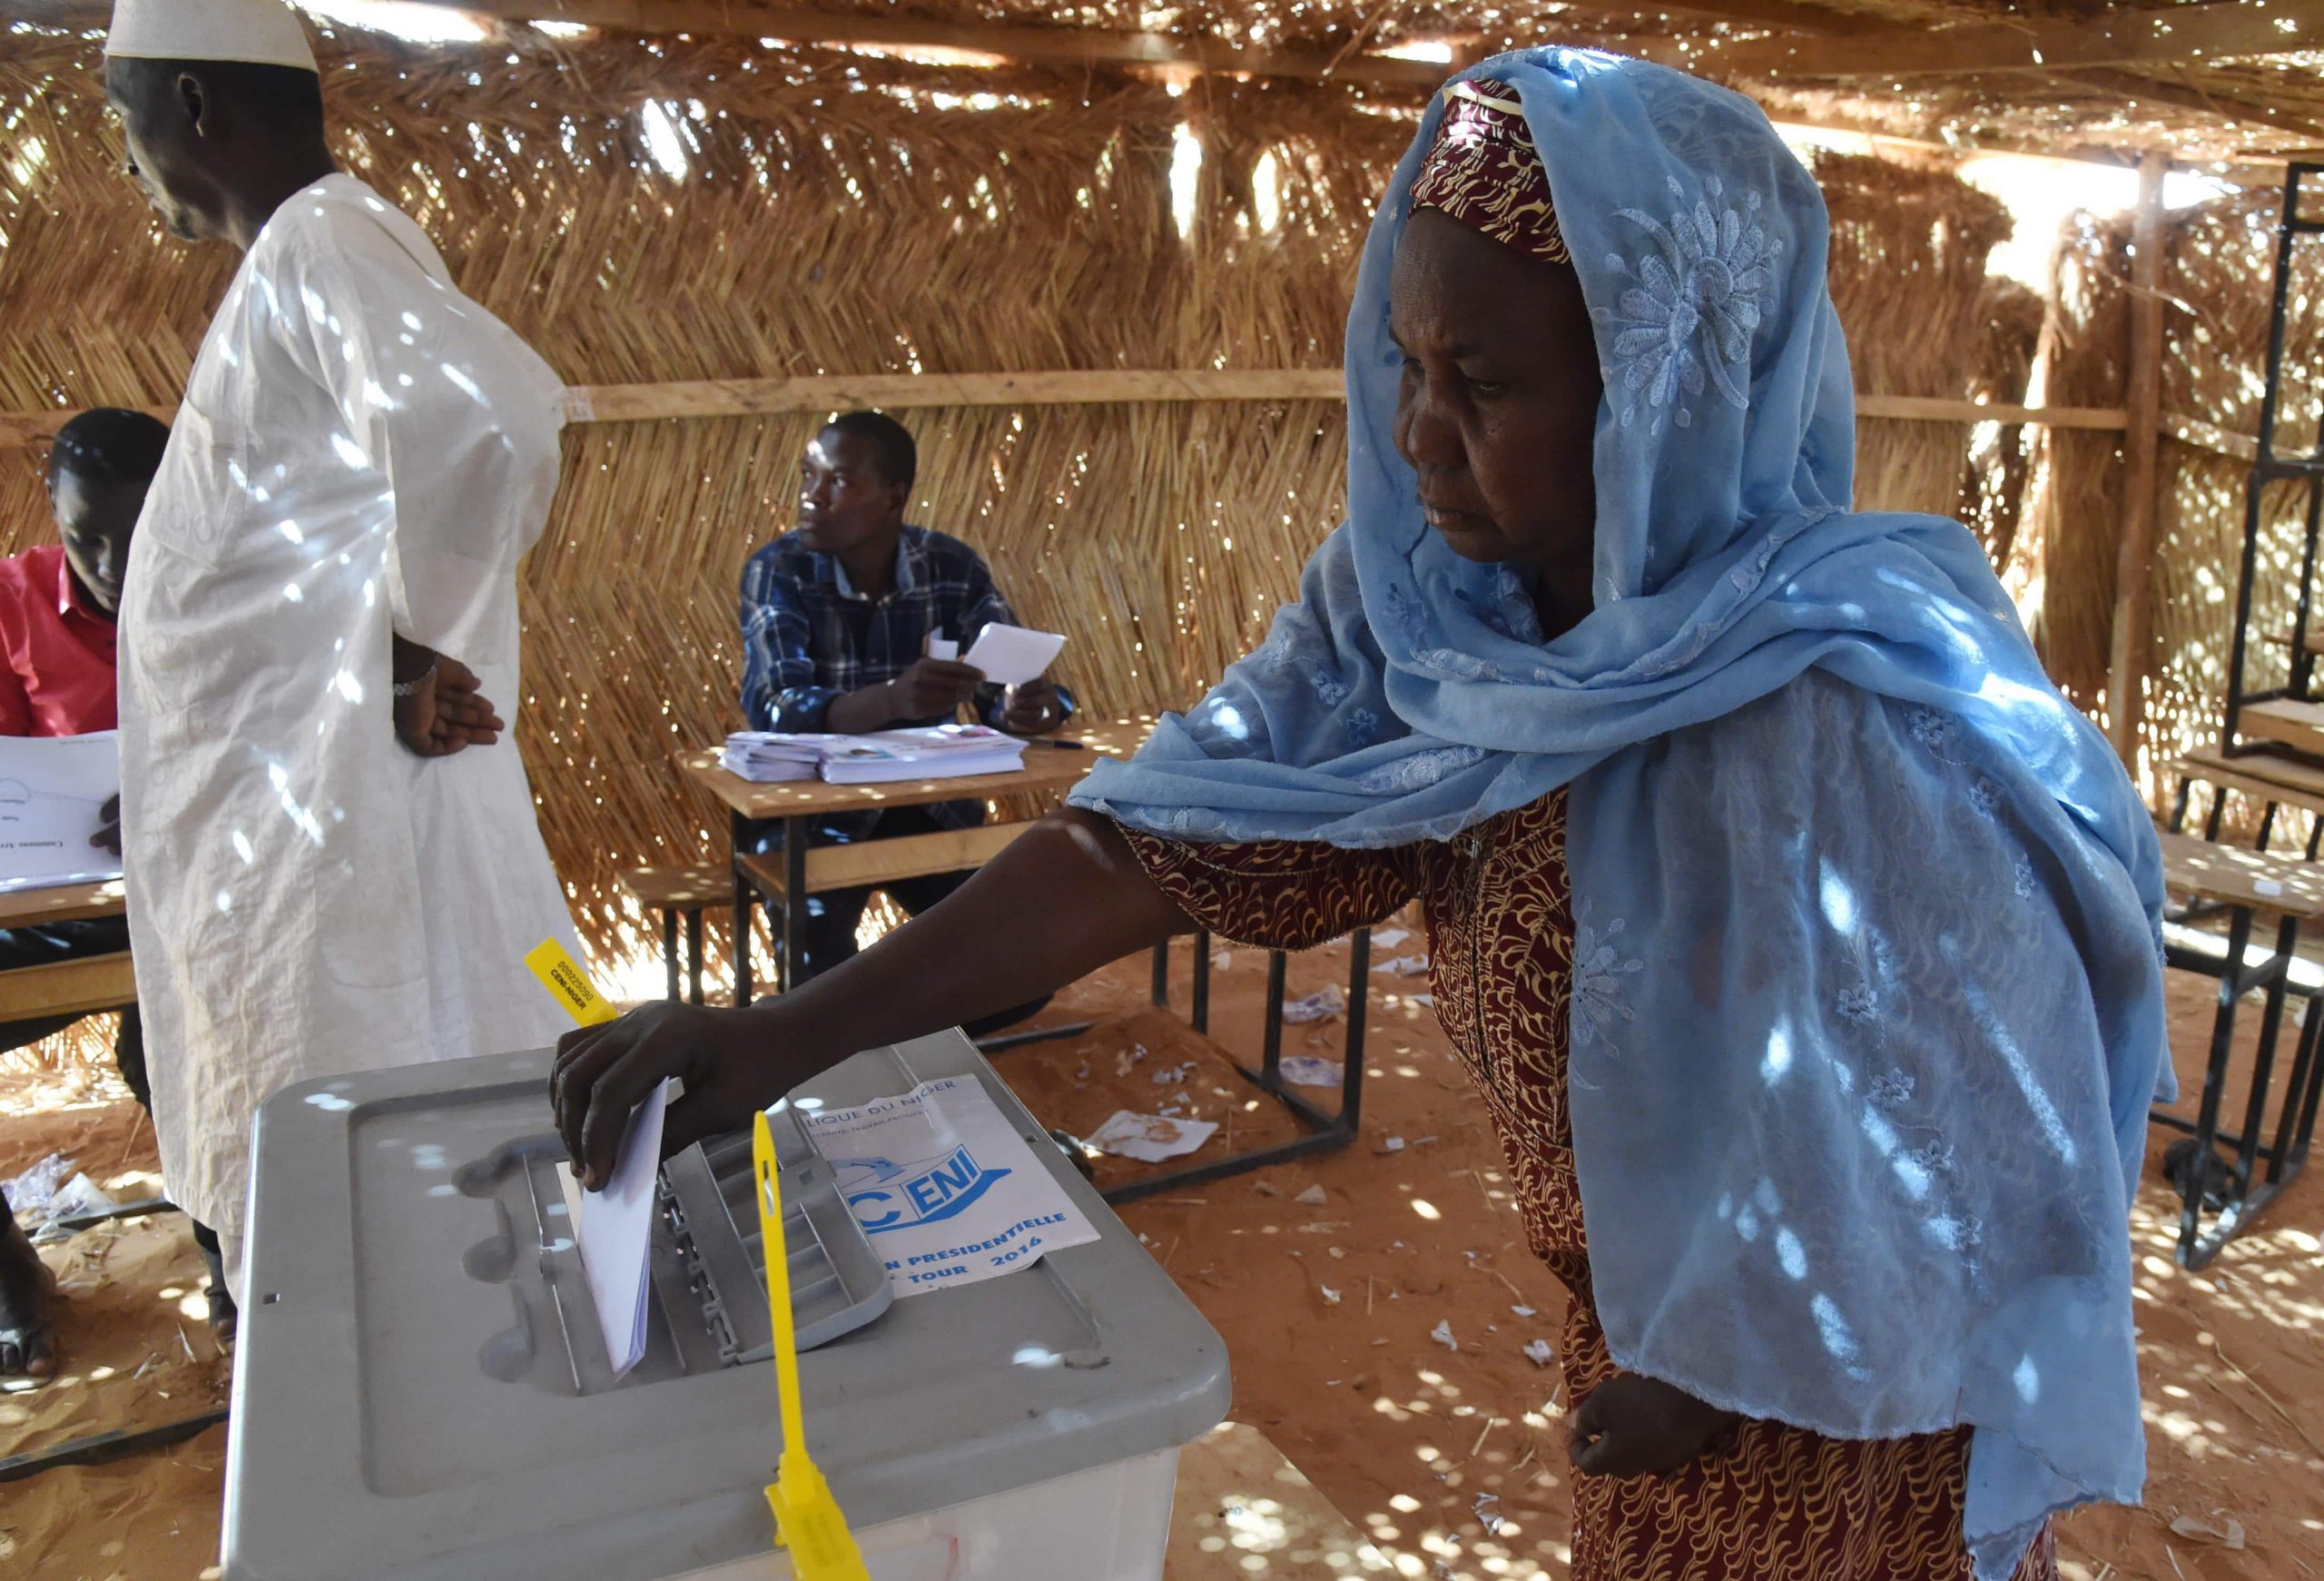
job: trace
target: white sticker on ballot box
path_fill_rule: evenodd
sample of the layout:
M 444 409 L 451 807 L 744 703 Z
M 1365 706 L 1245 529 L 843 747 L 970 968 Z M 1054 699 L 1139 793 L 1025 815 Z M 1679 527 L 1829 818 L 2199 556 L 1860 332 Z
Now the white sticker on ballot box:
M 1013 1128 L 977 1078 L 955 1077 L 927 1082 L 912 1092 L 844 1110 L 803 1112 L 819 1149 L 833 1167 L 840 1191 L 885 1260 L 892 1290 L 901 1297 L 966 1284 L 1027 1269 L 1049 1251 L 1098 1240 L 1099 1233 Z

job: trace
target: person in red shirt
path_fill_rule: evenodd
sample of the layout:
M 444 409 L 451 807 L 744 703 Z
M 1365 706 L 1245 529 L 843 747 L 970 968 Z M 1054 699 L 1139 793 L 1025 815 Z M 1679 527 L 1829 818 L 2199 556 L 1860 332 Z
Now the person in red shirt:
M 76 416 L 59 434 L 49 459 L 48 485 L 61 541 L 0 560 L 0 736 L 69 736 L 116 727 L 115 619 L 132 536 L 169 437 L 168 428 L 145 413 L 102 408 Z M 53 1280 L 6 1205 L 0 1203 L 0 1378 L 45 1376 L 54 1369 Z M 110 918 L 0 931 L 0 971 L 128 949 L 126 922 Z M 142 1105 L 149 1102 L 140 1019 L 134 1006 L 124 1012 L 115 1051 L 123 1073 Z M 0 1053 L 39 1041 L 80 1018 L 65 1016 L 0 1024 Z M 92 843 L 119 855 L 118 797 L 107 806 Z M 197 1238 L 212 1256 L 214 1244 L 197 1225 Z M 212 1321 L 231 1314 L 212 1299 Z

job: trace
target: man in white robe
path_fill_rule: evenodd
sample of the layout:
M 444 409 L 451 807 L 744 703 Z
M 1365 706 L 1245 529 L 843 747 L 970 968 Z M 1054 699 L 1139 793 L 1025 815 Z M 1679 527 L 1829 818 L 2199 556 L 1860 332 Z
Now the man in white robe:
M 558 476 L 561 381 L 512 331 L 459 292 L 421 229 L 332 163 L 324 137 L 319 74 L 300 23 L 276 0 L 120 0 L 108 45 L 107 89 L 124 124 L 133 173 L 171 232 L 185 241 L 229 241 L 247 254 L 204 342 L 134 544 L 121 617 L 123 805 L 130 916 L 165 1181 L 175 1201 L 219 1232 L 239 1301 L 252 1125 L 264 1098 L 312 1078 L 553 1043 L 562 1013 L 528 975 L 522 956 L 547 935 L 573 944 L 570 917 L 540 835 L 525 770 L 490 698 L 512 711 L 520 696 L 516 568 L 544 527 Z

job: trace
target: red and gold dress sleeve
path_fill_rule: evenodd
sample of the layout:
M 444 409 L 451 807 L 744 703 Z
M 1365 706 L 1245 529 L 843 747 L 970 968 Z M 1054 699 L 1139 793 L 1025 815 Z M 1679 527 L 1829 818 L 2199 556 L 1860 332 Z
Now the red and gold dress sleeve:
M 1295 950 L 1315 947 L 1386 919 L 1414 897 L 1418 866 L 1406 850 L 1348 850 L 1315 842 L 1275 841 L 1210 844 L 1174 840 L 1122 826 L 1122 833 L 1148 876 L 1199 925 L 1233 943 L 1271 949 Z

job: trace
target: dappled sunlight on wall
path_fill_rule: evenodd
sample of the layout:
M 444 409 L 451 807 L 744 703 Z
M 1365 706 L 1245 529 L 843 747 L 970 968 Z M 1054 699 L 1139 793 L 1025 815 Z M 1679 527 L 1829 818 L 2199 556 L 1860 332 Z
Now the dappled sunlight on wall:
M 488 46 L 407 45 L 347 31 L 320 40 L 336 143 L 350 170 L 415 215 L 440 245 L 461 286 L 536 345 L 570 384 L 596 386 L 829 375 L 1336 367 L 1357 247 L 1415 115 L 1412 96 L 1327 84 L 1203 78 L 1180 94 L 1121 74 L 1000 67 L 717 40 L 512 31 Z M 648 980 L 658 941 L 611 884 L 620 866 L 711 860 L 724 848 L 724 816 L 675 775 L 669 757 L 737 726 L 736 579 L 749 548 L 788 526 L 796 459 L 822 413 L 579 424 L 565 439 L 566 477 L 547 535 L 523 571 L 526 684 L 518 728 L 551 850 L 586 934 L 613 969 Z M 1072 634 L 1060 670 L 1098 715 L 1187 703 L 1256 640 L 1342 508 L 1345 423 L 1335 400 L 904 409 L 924 456 L 912 518 L 975 544 L 1028 621 Z M 165 242 L 123 178 L 88 41 L 21 32 L 0 64 L 0 291 L 20 305 L 0 341 L 0 412 L 174 401 L 234 257 Z M 1843 281 L 1843 314 L 1872 387 L 2010 399 L 2019 353 L 1965 260 L 1989 203 L 1945 176 L 1861 162 L 1853 234 L 1896 236 L 1837 267 L 1877 271 L 1908 257 L 1911 310 Z M 1866 500 L 1963 509 L 1966 427 L 1867 424 Z M 49 537 L 35 449 L 0 467 L 0 549 Z M 1969 509 L 2008 517 L 2005 441 L 1975 472 Z M 1925 323 L 1948 325 L 1941 371 L 1912 371 Z M 1887 181 L 1920 194 L 1900 222 L 1878 217 Z

